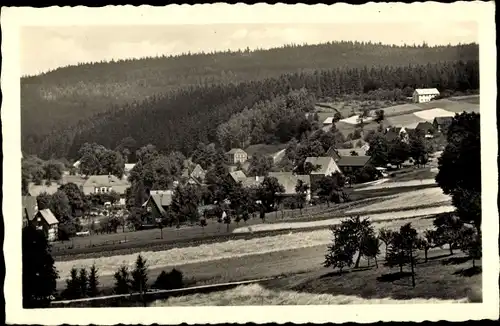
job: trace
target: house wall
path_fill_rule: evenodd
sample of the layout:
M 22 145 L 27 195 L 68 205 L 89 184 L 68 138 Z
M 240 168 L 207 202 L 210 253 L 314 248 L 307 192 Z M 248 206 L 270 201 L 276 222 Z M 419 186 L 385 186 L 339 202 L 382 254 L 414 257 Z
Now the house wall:
M 33 220 L 32 223 L 35 227 L 38 230 L 42 230 L 49 241 L 56 241 L 58 238 L 58 224 L 49 225 L 42 216 L 41 214 L 37 214 Z
M 331 161 L 328 166 L 327 170 L 325 174 L 325 176 L 330 176 L 334 174 L 336 172 L 341 172 L 338 167 L 334 161 L 335 160 L 331 160 Z
M 104 193 L 113 191 L 121 195 L 124 195 L 128 186 L 124 185 L 115 186 L 117 185 L 110 187 L 102 187 L 86 186 L 82 186 L 82 192 L 86 195 L 92 194 L 95 193 Z
M 437 94 L 425 94 L 419 95 L 415 93 L 413 96 L 413 98 L 414 102 L 419 103 L 423 103 L 431 101 L 431 100 L 437 96 Z

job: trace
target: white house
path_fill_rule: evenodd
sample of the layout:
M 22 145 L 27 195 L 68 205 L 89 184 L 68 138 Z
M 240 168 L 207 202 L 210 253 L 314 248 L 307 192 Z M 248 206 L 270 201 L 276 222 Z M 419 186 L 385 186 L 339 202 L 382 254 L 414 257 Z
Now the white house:
M 415 89 L 414 93 L 413 94 L 413 102 L 418 103 L 423 103 L 431 101 L 434 98 L 439 95 L 440 95 L 440 92 L 435 88 L 428 88 L 426 89 Z

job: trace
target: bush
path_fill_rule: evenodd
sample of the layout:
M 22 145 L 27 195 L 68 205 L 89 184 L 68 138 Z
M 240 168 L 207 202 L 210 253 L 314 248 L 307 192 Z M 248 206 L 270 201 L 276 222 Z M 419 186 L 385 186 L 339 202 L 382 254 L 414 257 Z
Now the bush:
M 174 268 L 175 269 L 172 269 L 170 273 L 166 273 L 165 271 L 162 271 L 160 275 L 157 278 L 154 284 L 154 288 L 158 289 L 169 290 L 182 288 L 184 284 L 183 283 L 183 273 Z

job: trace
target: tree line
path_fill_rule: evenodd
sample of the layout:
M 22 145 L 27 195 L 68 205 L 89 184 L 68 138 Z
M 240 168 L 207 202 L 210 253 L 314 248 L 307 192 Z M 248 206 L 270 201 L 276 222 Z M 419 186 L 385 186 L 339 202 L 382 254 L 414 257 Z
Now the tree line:
M 390 65 L 394 66 L 419 65 L 444 61 L 469 60 L 478 60 L 479 56 L 478 44 L 466 44 L 451 46 L 392 46 L 374 43 L 358 42 L 330 42 L 316 45 L 292 45 L 266 50 L 206 53 L 194 54 L 187 53 L 179 56 L 163 56 L 159 57 L 84 64 L 60 68 L 37 76 L 25 77 L 21 78 L 21 109 L 23 148 L 31 147 L 33 142 L 37 143 L 50 131 L 61 126 L 74 126 L 78 121 L 108 110 L 113 105 L 120 106 L 152 97 L 158 94 L 170 93 L 185 87 L 236 83 L 261 80 L 292 72 L 301 71 L 332 69 L 348 66 L 355 68 Z
M 393 100 L 404 99 L 417 87 L 436 87 L 441 90 L 462 91 L 479 89 L 478 61 L 454 61 L 422 65 L 384 66 L 305 71 L 290 73 L 267 79 L 247 82 L 227 84 L 191 86 L 169 93 L 160 93 L 139 102 L 130 102 L 119 106 L 115 105 L 108 111 L 97 114 L 76 124 L 60 129 L 55 129 L 52 134 L 42 138 L 23 137 L 23 149 L 28 152 L 39 154 L 41 158 L 60 157 L 75 157 L 81 147 L 85 142 L 101 144 L 109 148 L 114 148 L 123 140 L 131 136 L 137 143 L 132 152 L 149 143 L 155 144 L 159 149 L 167 151 L 178 150 L 185 154 L 194 150 L 199 142 L 210 143 L 226 139 L 216 130 L 244 124 L 244 119 L 252 119 L 254 130 L 264 131 L 262 138 L 258 133 L 253 133 L 253 142 L 258 141 L 270 142 L 281 138 L 288 139 L 287 127 L 296 125 L 299 118 L 298 113 L 287 122 L 275 117 L 268 123 L 252 117 L 255 112 L 278 112 L 272 107 L 279 106 L 280 97 L 294 90 L 304 89 L 317 100 L 328 97 L 338 99 L 347 96 L 351 98 L 371 98 Z M 238 137 L 237 132 L 231 137 Z

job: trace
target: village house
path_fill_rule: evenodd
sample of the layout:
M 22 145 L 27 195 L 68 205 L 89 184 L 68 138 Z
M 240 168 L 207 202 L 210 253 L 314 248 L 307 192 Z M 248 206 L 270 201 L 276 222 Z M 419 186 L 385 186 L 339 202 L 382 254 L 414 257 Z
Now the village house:
M 306 202 L 309 202 L 311 199 L 311 179 L 309 175 L 296 175 L 291 172 L 270 172 L 268 176 L 273 177 L 277 179 L 279 184 L 283 186 L 284 192 L 279 194 L 279 196 L 286 197 L 291 197 L 299 195 L 296 190 L 297 183 L 300 179 L 304 184 L 308 186 L 308 189 L 306 193 Z
M 148 214 L 148 223 L 151 224 L 158 221 L 165 216 L 167 211 L 172 203 L 173 194 L 173 190 L 151 190 L 149 193 L 149 197 L 146 202 L 143 203 L 142 207 L 145 208 Z
M 59 222 L 53 214 L 50 209 L 44 209 L 39 211 L 35 214 L 34 218 L 31 223 L 34 225 L 37 230 L 42 230 L 49 241 L 56 241 L 58 237 L 58 226 Z
M 205 181 L 206 171 L 198 164 L 196 164 L 189 160 L 185 160 L 184 163 L 184 168 L 182 172 L 182 178 L 188 179 L 188 182 L 193 183 L 194 183 L 194 180 L 190 180 L 190 179 L 194 179 L 202 183 Z
M 416 89 L 413 93 L 413 102 L 418 103 L 423 103 L 431 101 L 431 100 L 440 95 L 440 92 L 435 88 L 427 88 L 425 89 Z
M 390 142 L 395 140 L 398 139 L 398 138 L 407 143 L 409 140 L 408 130 L 404 127 L 389 127 L 384 130 L 385 138 Z
M 86 195 L 104 193 L 114 192 L 120 195 L 120 205 L 125 205 L 125 199 L 124 199 L 126 191 L 130 186 L 130 183 L 125 179 L 120 179 L 113 175 L 93 175 L 88 177 L 81 187 L 82 192 Z
M 434 128 L 433 124 L 427 121 L 425 122 L 419 122 L 415 128 L 416 131 L 422 132 L 425 138 L 433 138 Z
M 229 164 L 236 164 L 240 163 L 242 164 L 247 161 L 248 157 L 247 153 L 243 150 L 240 148 L 234 148 L 229 151 L 225 153 L 225 155 L 226 159 Z
M 359 170 L 365 167 L 369 162 L 371 158 L 370 156 L 343 156 L 337 163 L 338 166 L 342 172 L 342 173 L 346 175 L 354 173 Z
M 433 122 L 433 126 L 435 130 L 442 133 L 446 133 L 453 120 L 453 117 L 436 117 Z
M 310 173 L 310 182 L 314 185 L 317 181 L 323 177 L 332 175 L 335 173 L 342 173 L 337 164 L 333 158 L 328 156 L 323 157 L 307 157 L 304 164 L 310 163 L 314 167 L 318 168 Z

